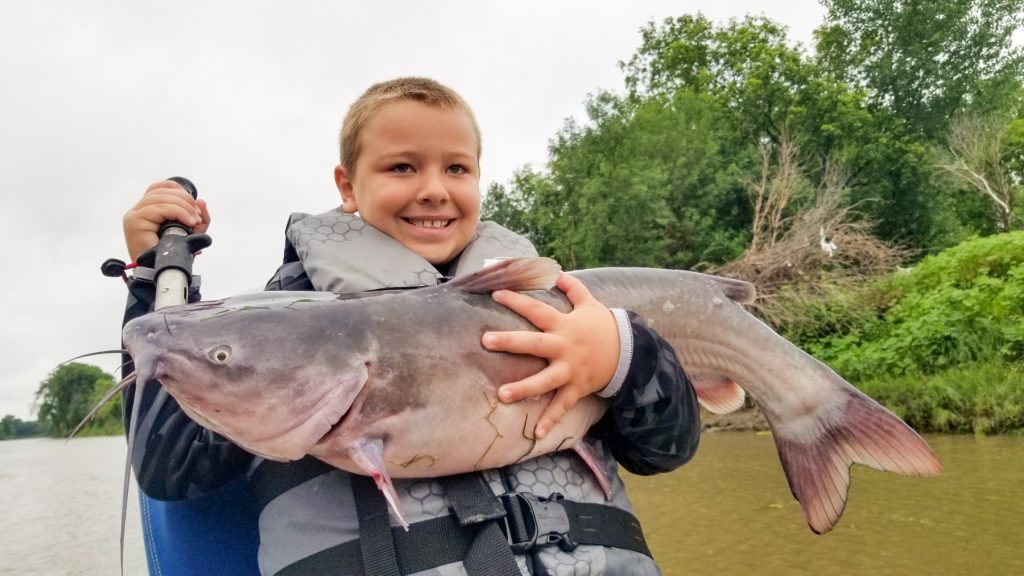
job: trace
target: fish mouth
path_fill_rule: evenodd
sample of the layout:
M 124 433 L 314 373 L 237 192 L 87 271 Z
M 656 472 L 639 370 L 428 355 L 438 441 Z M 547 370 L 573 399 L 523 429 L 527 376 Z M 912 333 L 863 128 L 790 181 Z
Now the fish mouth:
M 338 436 L 343 434 L 347 424 L 353 419 L 353 415 L 359 413 L 365 401 L 368 393 L 364 388 L 355 397 L 348 408 L 320 438 L 314 445 L 313 448 L 323 447 L 331 442 Z

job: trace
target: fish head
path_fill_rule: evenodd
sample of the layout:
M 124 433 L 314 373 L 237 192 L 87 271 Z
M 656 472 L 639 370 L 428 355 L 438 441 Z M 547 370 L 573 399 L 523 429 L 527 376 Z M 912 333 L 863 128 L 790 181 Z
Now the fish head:
M 270 459 L 286 461 L 300 458 L 342 419 L 367 380 L 366 364 L 369 351 L 365 330 L 352 330 L 361 321 L 358 308 L 340 306 L 332 294 L 301 293 L 294 295 L 268 293 L 166 308 L 132 320 L 125 326 L 122 335 L 125 346 L 134 359 L 139 380 L 158 379 L 188 415 L 198 423 L 230 439 L 251 452 Z

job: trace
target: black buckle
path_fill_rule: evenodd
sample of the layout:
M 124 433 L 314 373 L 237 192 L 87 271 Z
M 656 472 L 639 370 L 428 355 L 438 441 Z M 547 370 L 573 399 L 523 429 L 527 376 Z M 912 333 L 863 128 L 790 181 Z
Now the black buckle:
M 538 546 L 557 544 L 563 551 L 573 551 L 578 545 L 570 536 L 570 524 L 568 512 L 561 502 L 565 497 L 560 493 L 554 493 L 546 498 L 529 493 L 508 493 L 499 497 L 508 512 L 505 518 L 504 527 L 509 545 L 514 553 L 524 553 Z

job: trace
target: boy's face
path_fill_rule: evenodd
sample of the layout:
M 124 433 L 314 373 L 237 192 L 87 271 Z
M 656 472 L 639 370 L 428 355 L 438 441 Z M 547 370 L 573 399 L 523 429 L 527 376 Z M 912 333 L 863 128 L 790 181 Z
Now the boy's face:
M 433 264 L 446 264 L 466 247 L 475 233 L 479 215 L 479 181 L 478 140 L 469 117 L 459 109 L 448 110 L 414 101 L 401 101 L 386 105 L 364 127 L 360 139 L 361 149 L 353 172 L 339 165 L 335 170 L 335 179 L 343 200 L 343 210 L 349 213 L 358 212 L 364 220 Z

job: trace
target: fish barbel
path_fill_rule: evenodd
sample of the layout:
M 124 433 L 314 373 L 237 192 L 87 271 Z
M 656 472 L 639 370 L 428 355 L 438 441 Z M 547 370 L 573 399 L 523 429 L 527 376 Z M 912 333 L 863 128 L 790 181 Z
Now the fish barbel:
M 540 371 L 546 361 L 532 356 L 491 352 L 481 347 L 481 335 L 487 331 L 536 330 L 523 318 L 493 301 L 489 293 L 500 288 L 523 291 L 565 312 L 572 308 L 561 291 L 551 287 L 560 270 L 554 260 L 510 259 L 440 286 L 350 295 L 316 292 L 268 292 L 168 308 L 130 321 L 123 330 L 124 341 L 135 362 L 138 383 L 157 378 L 191 418 L 255 454 L 275 460 L 296 460 L 310 454 L 338 468 L 373 477 L 398 514 L 391 477 L 435 477 L 503 466 L 558 450 L 575 449 L 607 486 L 583 436 L 607 409 L 604 399 L 586 396 L 540 441 L 531 433 L 552 394 L 508 404 L 497 401 L 497 387 Z M 742 407 L 745 389 L 761 409 L 769 423 L 789 485 L 812 530 L 821 534 L 833 528 L 845 506 L 852 463 L 906 475 L 937 475 L 942 466 L 925 441 L 897 417 L 850 385 L 833 371 L 786 340 L 739 306 L 754 299 L 751 284 L 688 271 L 633 268 L 607 268 L 572 272 L 604 306 L 634 310 L 673 346 L 704 407 L 719 414 Z

